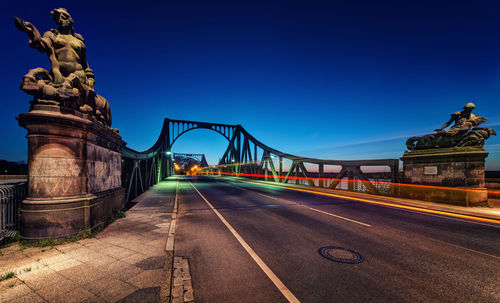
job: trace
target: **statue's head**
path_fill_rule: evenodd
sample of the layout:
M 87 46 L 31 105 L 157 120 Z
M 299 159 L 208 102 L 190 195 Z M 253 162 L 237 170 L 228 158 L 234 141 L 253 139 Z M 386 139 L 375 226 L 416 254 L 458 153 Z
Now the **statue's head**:
M 475 104 L 470 102 L 466 104 L 463 108 L 465 111 L 469 111 L 470 112 L 475 108 Z
M 55 23 L 60 27 L 72 27 L 74 23 L 74 21 L 71 16 L 67 11 L 65 8 L 56 8 L 50 12 Z

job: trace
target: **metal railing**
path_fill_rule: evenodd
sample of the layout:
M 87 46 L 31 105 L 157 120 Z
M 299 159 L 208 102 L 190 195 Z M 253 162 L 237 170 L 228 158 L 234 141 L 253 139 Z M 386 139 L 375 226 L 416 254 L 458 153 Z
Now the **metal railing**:
M 28 192 L 27 186 L 27 182 L 23 181 L 15 181 L 8 183 L 0 184 L 0 240 L 9 237 L 15 236 L 16 232 L 19 228 L 19 219 L 18 210 L 21 203 L 27 196 Z

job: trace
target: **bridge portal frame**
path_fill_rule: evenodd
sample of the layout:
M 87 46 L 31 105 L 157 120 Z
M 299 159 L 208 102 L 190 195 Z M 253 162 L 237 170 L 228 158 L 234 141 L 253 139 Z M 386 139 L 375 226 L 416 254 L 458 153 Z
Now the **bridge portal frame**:
M 211 123 L 195 121 L 180 120 L 165 118 L 163 124 L 160 134 L 156 142 L 152 147 L 145 151 L 141 152 L 125 147 L 122 152 L 122 183 L 126 185 L 126 200 L 129 201 L 142 193 L 150 187 L 156 184 L 162 180 L 174 174 L 172 155 L 171 148 L 180 136 L 192 130 L 199 129 L 206 129 L 214 131 L 222 136 L 229 142 L 239 126 L 219 123 Z

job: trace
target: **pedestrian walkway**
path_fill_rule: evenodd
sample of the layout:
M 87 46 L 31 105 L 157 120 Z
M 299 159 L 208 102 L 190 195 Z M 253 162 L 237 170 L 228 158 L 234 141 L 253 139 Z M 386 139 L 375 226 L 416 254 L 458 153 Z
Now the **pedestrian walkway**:
M 95 237 L 52 247 L 32 247 L 24 248 L 16 243 L 0 250 L 0 276 L 13 271 L 15 277 L 0 282 L 0 302 L 160 302 L 168 302 L 170 294 L 170 285 L 172 262 L 172 255 L 167 254 L 165 250 L 167 235 L 169 230 L 175 191 L 175 182 L 162 182 L 138 198 L 135 206 L 126 212 L 126 217 L 118 219 Z

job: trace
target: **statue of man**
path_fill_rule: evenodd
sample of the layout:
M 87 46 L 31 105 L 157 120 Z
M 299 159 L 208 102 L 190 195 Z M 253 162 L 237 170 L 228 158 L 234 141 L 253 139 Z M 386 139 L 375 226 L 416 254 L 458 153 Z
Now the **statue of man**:
M 467 130 L 472 127 L 478 125 L 486 120 L 486 119 L 479 117 L 475 116 L 472 111 L 475 107 L 475 103 L 468 103 L 464 106 L 462 111 L 451 114 L 450 120 L 443 125 L 440 129 L 435 129 L 436 132 L 445 132 L 448 134 L 452 135 L 462 130 Z M 443 130 L 446 128 L 454 122 L 454 124 L 449 130 Z
M 406 142 L 407 147 L 409 150 L 453 147 L 476 146 L 483 146 L 486 139 L 487 139 L 492 135 L 496 135 L 496 132 L 492 129 L 485 127 L 476 127 L 486 121 L 486 118 L 474 115 L 472 111 L 476 106 L 472 103 L 468 103 L 464 106 L 462 111 L 451 114 L 451 118 L 440 129 L 435 129 L 436 133 L 432 133 L 421 137 L 411 137 Z M 451 125 L 451 124 L 455 124 L 447 130 L 444 129 Z
M 18 29 L 27 33 L 30 39 L 29 46 L 47 54 L 51 63 L 51 70 L 49 75 L 46 70 L 40 68 L 31 70 L 26 76 L 21 88 L 29 94 L 42 94 L 42 99 L 53 97 L 61 99 L 72 97 L 71 89 L 76 90 L 79 101 L 76 108 L 83 112 L 92 114 L 100 121 L 109 126 L 111 125 L 111 115 L 109 104 L 105 98 L 94 92 L 94 73 L 87 63 L 86 54 L 86 48 L 83 37 L 79 34 L 74 32 L 73 26 L 74 22 L 71 16 L 65 8 L 57 8 L 50 12 L 58 28 L 47 31 L 42 37 L 36 28 L 30 23 L 15 17 L 15 25 Z M 45 81 L 46 85 L 39 86 L 39 76 Z

